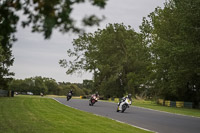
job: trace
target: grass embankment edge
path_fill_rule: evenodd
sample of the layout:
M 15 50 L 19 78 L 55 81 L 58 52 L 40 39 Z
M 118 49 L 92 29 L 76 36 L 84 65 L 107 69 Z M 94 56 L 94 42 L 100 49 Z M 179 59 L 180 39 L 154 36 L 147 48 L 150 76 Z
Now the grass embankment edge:
M 124 123 L 120 123 L 108 118 L 100 116 L 96 116 L 90 113 L 78 110 L 73 109 L 68 107 L 63 104 L 59 104 L 54 100 L 50 98 L 35 96 L 18 96 L 13 98 L 0 98 L 0 133 L 9 133 L 14 132 L 27 133 L 25 132 L 34 133 L 44 133 L 42 132 L 48 133 L 55 132 L 59 133 L 63 132 L 78 133 L 76 132 L 85 133 L 120 133 L 125 132 L 130 133 L 134 132 L 135 133 L 145 133 L 149 131 L 139 129 Z

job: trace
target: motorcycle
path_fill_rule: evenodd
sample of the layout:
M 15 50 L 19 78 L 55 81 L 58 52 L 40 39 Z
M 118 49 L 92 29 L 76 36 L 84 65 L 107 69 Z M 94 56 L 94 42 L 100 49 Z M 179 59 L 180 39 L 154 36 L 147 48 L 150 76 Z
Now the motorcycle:
M 68 93 L 67 97 L 67 101 L 69 101 L 72 97 L 72 93 Z
M 89 101 L 89 106 L 93 106 L 98 100 L 98 99 L 94 94 Z
M 123 101 L 118 103 L 117 112 L 121 111 L 122 114 L 128 107 L 129 109 L 129 105 L 133 104 L 132 103 L 132 101 L 128 98 L 127 98 Z

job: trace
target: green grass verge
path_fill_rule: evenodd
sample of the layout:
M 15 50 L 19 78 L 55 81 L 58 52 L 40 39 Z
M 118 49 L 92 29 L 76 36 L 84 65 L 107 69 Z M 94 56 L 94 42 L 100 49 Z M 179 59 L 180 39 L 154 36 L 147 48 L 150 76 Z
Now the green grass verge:
M 159 105 L 155 102 L 153 101 L 138 100 L 134 100 L 132 105 L 135 106 L 147 108 L 155 110 L 167 112 L 172 113 L 185 115 L 197 117 L 200 117 L 200 109 L 194 109 L 184 108 L 170 107 Z
M 94 115 L 90 113 L 85 112 L 70 108 L 64 105 L 59 103 L 52 99 L 48 98 L 42 98 L 38 96 L 17 96 L 13 98 L 0 97 L 0 133 L 125 133 L 123 132 L 130 133 L 144 133 L 149 132 L 131 126 L 127 124 L 117 122 L 113 120 L 103 117 Z

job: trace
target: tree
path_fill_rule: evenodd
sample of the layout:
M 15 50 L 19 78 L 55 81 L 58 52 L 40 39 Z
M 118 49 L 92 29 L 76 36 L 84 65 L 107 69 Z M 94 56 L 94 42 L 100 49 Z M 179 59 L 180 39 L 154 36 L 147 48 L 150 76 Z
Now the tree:
M 93 80 L 83 80 L 83 88 L 85 88 L 91 90 L 94 88 L 93 85 L 93 83 L 94 85 Z
M 14 79 L 13 79 L 9 86 L 9 89 L 14 91 L 17 92 L 23 92 L 22 87 L 21 89 L 21 85 L 23 81 L 24 80 Z M 27 88 L 26 87 L 26 89 L 27 89 Z
M 59 86 L 58 86 L 57 82 L 53 79 L 49 78 L 43 78 L 44 80 L 45 85 L 48 89 L 48 94 L 56 94 L 56 90 L 57 91 Z
M 151 80 L 152 86 L 158 93 L 162 97 L 166 99 L 174 100 L 199 101 L 200 93 L 200 73 L 199 69 L 200 63 L 200 41 L 199 37 L 200 33 L 200 23 L 199 19 L 200 11 L 200 1 L 196 0 L 191 1 L 189 0 L 180 0 L 182 1 L 175 0 L 171 0 L 165 4 L 164 9 L 158 8 L 148 16 L 148 19 L 144 19 L 141 27 L 140 28 L 146 42 L 150 46 L 152 58 L 152 71 Z
M 1 45 L 1 40 L 3 39 L 0 35 L 0 89 L 8 89 L 9 84 L 8 84 L 10 80 L 11 82 L 12 78 L 8 77 L 14 74 L 10 72 L 9 71 L 8 67 L 11 63 L 12 65 L 13 59 L 9 56 L 8 56 L 10 51 L 8 51 L 10 50 L 6 51 L 6 48 Z
M 4 85 L 1 85 L 3 89 L 8 89 L 8 85 L 10 80 L 9 76 L 14 75 L 12 72 L 9 72 L 9 67 L 12 66 L 13 62 L 14 62 L 14 58 L 13 58 L 11 49 L 12 47 L 12 43 L 17 40 L 16 39 L 14 35 L 14 34 L 16 31 L 16 26 L 19 19 L 20 18 L 16 15 L 15 11 L 12 10 L 12 7 L 10 7 L 14 1 L 8 0 L 4 0 L 0 2 L 0 13 L 1 11 L 0 18 L 0 36 L 2 36 L 2 38 L 0 41 L 1 46 L 3 50 L 2 56 L 3 54 L 4 58 L 4 62 L 3 60 L 2 65 L 3 66 L 0 70 L 1 75 L 0 79 L 1 81 L 0 83 Z M 15 10 L 18 10 L 19 7 L 16 7 Z
M 46 86 L 43 78 L 39 76 L 40 77 L 35 77 L 34 80 L 34 88 L 33 93 L 37 95 L 40 95 L 40 93 L 47 94 L 48 90 L 48 88 Z
M 145 83 L 141 83 L 144 79 L 147 58 L 148 56 L 146 46 L 142 44 L 142 39 L 140 35 L 135 32 L 131 27 L 127 27 L 122 24 L 109 24 L 105 29 L 96 31 L 95 33 L 91 33 L 85 34 L 77 39 L 73 40 L 74 51 L 68 49 L 68 54 L 70 57 L 74 57 L 76 58 L 72 61 L 61 60 L 60 63 L 62 67 L 67 67 L 67 74 L 71 74 L 77 71 L 85 70 L 88 71 L 93 72 L 94 84 L 94 88 L 97 89 L 107 97 L 113 96 L 118 97 L 122 97 L 125 93 L 129 92 L 130 93 L 134 93 L 133 89 L 134 90 L 139 89 L 140 85 Z

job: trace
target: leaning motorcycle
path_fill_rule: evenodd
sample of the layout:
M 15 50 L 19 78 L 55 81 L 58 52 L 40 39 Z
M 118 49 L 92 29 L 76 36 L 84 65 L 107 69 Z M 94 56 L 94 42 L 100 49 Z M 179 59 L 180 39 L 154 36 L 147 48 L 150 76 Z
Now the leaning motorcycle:
M 68 93 L 67 97 L 67 101 L 69 101 L 72 97 L 72 93 Z
M 127 98 L 123 101 L 118 103 L 117 112 L 121 111 L 122 114 L 128 107 L 129 109 L 129 105 L 133 104 L 132 103 L 132 101 L 128 98 Z
M 93 95 L 89 101 L 89 106 L 93 106 L 98 100 L 98 99 L 94 94 L 94 97 Z

